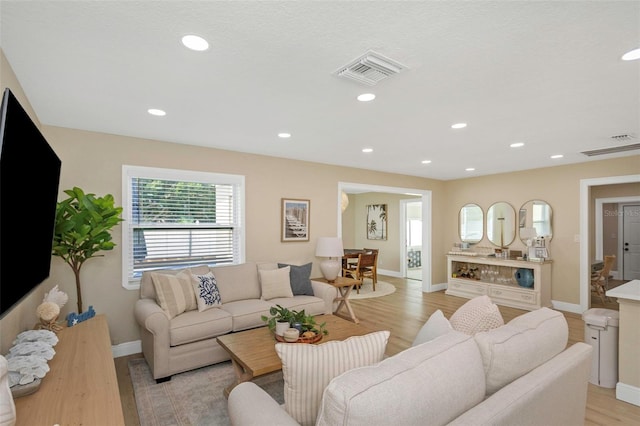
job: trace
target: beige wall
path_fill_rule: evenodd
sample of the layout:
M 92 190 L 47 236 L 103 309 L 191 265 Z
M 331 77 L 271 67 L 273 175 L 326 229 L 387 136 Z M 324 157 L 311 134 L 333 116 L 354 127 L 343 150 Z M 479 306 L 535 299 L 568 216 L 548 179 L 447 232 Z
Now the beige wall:
M 272 260 L 314 261 L 313 275 L 319 275 L 318 262 L 314 255 L 316 237 L 337 235 L 337 195 L 338 181 L 390 187 L 415 188 L 432 191 L 432 268 L 423 272 L 430 275 L 433 283 L 446 282 L 446 253 L 454 242 L 459 241 L 457 231 L 458 210 L 466 203 L 475 202 L 485 209 L 495 201 L 507 201 L 517 208 L 529 199 L 543 199 L 553 207 L 554 236 L 549 249 L 554 260 L 552 299 L 570 303 L 579 303 L 579 271 L 578 246 L 573 237 L 579 233 L 579 179 L 640 173 L 640 156 L 499 175 L 443 182 L 429 179 L 269 157 L 54 127 L 43 127 L 43 132 L 62 161 L 61 191 L 77 185 L 98 195 L 113 194 L 117 203 L 121 204 L 122 166 L 129 165 L 172 168 L 245 175 L 246 181 L 246 259 L 251 261 Z M 139 340 L 139 335 L 133 316 L 133 306 L 138 296 L 137 291 L 125 290 L 122 285 L 121 235 L 119 226 L 114 233 L 114 242 L 119 245 L 103 257 L 89 260 L 82 269 L 83 297 L 86 306 L 93 305 L 95 310 L 108 316 L 113 345 Z M 16 334 L 33 326 L 36 322 L 35 309 L 45 293 L 56 284 L 71 297 L 61 315 L 77 310 L 72 270 L 58 258 L 53 258 L 51 277 L 0 321 L 0 351 L 5 354 Z M 310 199 L 310 242 L 280 242 L 280 201 L 282 197 Z M 29 103 L 5 58 L 1 56 L 0 82 L 2 87 L 10 87 L 23 105 Z M 345 238 L 345 245 L 366 245 L 355 234 Z M 354 213 L 352 221 L 356 230 L 361 216 Z M 355 208 L 370 201 L 356 201 Z M 396 207 L 388 213 L 397 217 Z M 350 223 L 343 214 L 343 226 Z M 396 205 L 398 200 L 386 204 Z M 479 244 L 488 245 L 485 240 Z

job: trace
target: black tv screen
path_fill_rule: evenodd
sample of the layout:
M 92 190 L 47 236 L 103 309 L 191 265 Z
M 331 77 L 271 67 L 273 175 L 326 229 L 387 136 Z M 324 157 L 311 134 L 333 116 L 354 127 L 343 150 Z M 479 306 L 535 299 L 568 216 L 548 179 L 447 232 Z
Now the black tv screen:
M 61 166 L 61 162 L 42 134 L 10 90 L 5 88 L 0 113 L 0 310 L 0 319 L 13 307 L 49 276 L 52 254 L 53 236 Z

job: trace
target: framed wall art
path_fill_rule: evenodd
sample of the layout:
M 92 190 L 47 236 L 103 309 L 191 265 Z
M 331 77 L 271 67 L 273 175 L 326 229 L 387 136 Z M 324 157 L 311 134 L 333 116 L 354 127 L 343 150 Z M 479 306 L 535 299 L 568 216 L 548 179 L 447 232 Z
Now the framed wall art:
M 309 241 L 310 200 L 296 199 L 289 199 L 283 198 L 281 209 L 281 242 L 305 241 Z
M 367 215 L 367 239 L 372 240 L 387 240 L 387 205 L 385 204 L 366 205 Z

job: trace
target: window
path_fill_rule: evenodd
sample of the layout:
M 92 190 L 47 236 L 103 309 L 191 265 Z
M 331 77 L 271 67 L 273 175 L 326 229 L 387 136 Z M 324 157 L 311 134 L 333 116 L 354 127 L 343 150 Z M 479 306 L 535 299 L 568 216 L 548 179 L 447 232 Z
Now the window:
M 123 284 L 125 288 L 134 289 L 139 288 L 139 281 L 143 271 L 165 268 L 183 268 L 196 265 L 238 264 L 244 261 L 244 176 L 130 166 L 123 166 L 123 238 Z

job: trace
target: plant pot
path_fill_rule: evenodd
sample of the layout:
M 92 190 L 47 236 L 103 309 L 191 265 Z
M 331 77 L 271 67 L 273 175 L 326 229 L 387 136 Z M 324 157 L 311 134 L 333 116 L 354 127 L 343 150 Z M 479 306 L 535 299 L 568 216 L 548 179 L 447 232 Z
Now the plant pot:
M 285 331 L 291 327 L 289 322 L 287 321 L 280 321 L 276 322 L 275 334 L 279 336 L 283 336 L 284 332 Z

